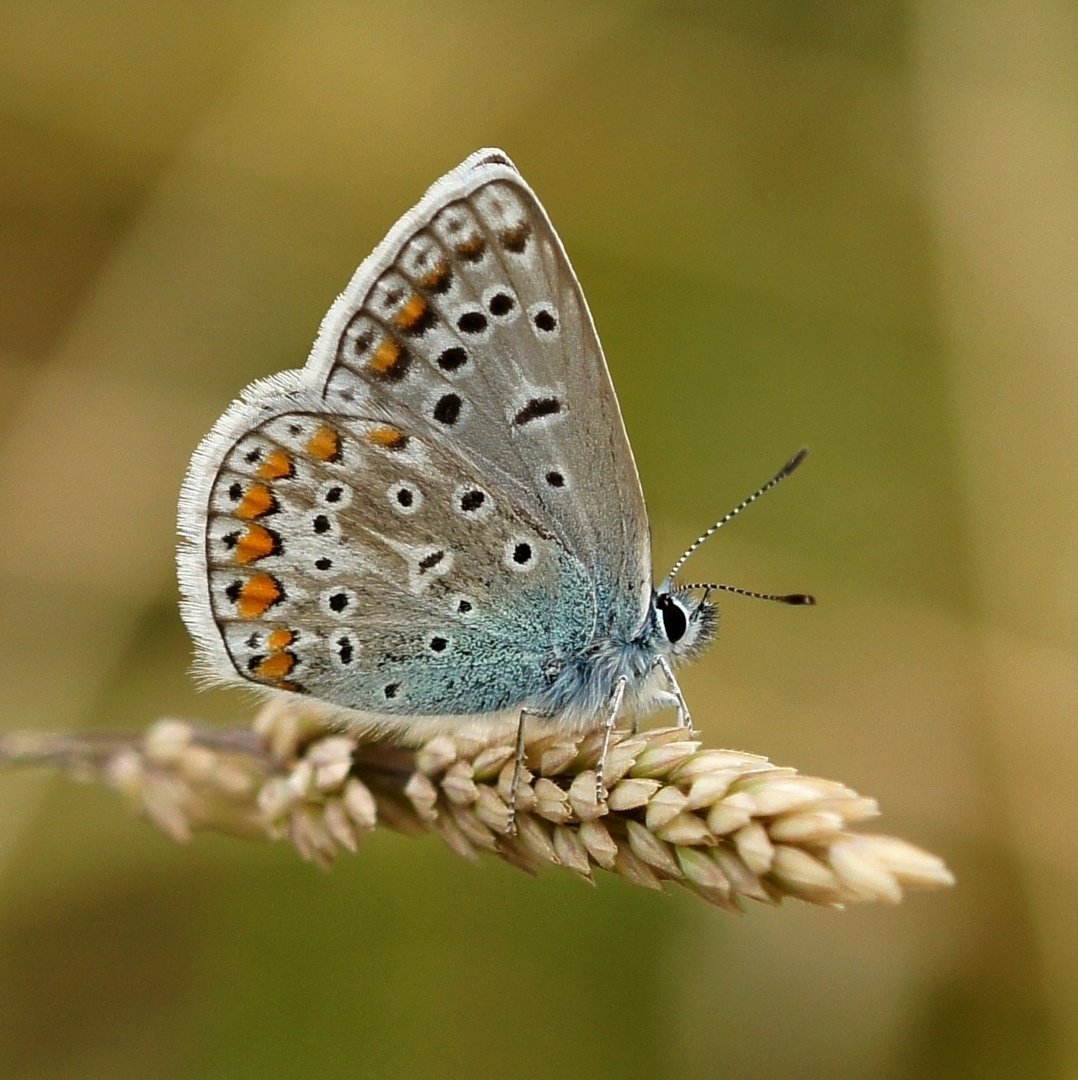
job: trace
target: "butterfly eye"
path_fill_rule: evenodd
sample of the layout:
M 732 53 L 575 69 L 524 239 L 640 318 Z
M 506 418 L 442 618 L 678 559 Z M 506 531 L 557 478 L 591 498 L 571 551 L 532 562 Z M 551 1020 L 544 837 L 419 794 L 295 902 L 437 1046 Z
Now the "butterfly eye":
M 668 595 L 659 597 L 656 603 L 662 618 L 665 635 L 671 644 L 678 642 L 684 635 L 687 629 L 687 617 L 681 605 Z

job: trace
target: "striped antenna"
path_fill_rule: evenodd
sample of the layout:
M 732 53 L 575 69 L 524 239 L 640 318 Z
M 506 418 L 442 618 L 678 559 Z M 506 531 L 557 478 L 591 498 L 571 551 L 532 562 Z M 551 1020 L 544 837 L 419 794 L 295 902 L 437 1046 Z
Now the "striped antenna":
M 688 559 L 700 546 L 720 529 L 763 495 L 771 490 L 798 468 L 808 455 L 808 447 L 802 447 L 779 471 L 776 475 L 711 526 L 695 540 L 677 561 L 662 585 L 669 587 L 680 569 Z M 717 585 L 713 588 L 770 599 L 777 599 L 790 603 L 805 603 L 805 600 L 786 600 L 781 597 L 751 593 L 731 587 Z M 799 596 L 803 594 L 792 594 Z
M 745 597 L 783 603 L 795 606 L 813 606 L 817 603 L 814 595 L 802 593 L 777 594 L 755 591 L 720 583 L 694 583 L 678 585 L 679 590 L 704 590 L 704 595 L 700 607 L 707 599 L 709 594 L 714 591 L 720 591 L 734 594 Z

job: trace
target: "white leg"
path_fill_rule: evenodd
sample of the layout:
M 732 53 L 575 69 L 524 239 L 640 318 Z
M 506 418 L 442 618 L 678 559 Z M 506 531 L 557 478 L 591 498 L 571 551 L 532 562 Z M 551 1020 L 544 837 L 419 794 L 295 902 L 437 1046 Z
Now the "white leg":
M 690 714 L 686 703 L 671 667 L 665 657 L 659 656 L 656 660 L 656 666 L 660 668 L 668 683 L 670 691 L 676 700 L 678 716 L 678 726 L 685 727 L 690 738 L 694 736 L 694 731 Z
M 605 803 L 605 793 L 603 779 L 606 759 L 609 747 L 610 740 L 621 705 L 628 679 L 624 676 L 617 678 L 609 703 L 607 716 L 604 725 L 604 736 L 601 750 L 596 769 L 596 800 L 600 804 Z
M 521 710 L 517 731 L 514 770 L 510 788 L 507 817 L 507 834 L 514 837 L 517 831 L 516 820 L 516 802 L 523 769 L 525 753 L 525 742 L 524 735 L 526 710 Z

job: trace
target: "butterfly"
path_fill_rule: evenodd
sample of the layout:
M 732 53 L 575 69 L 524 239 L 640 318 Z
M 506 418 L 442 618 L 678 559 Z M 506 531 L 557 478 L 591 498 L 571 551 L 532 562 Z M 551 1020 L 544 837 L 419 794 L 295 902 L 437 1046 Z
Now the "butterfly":
M 484 148 L 440 179 L 391 229 L 326 314 L 305 367 L 253 383 L 221 417 L 192 457 L 180 498 L 178 567 L 183 618 L 196 644 L 199 671 L 206 679 L 312 698 L 337 711 L 342 723 L 415 742 L 440 732 L 488 736 L 516 728 L 521 763 L 525 719 L 571 733 L 612 726 L 623 711 L 636 716 L 670 705 L 691 732 L 691 717 L 673 667 L 703 650 L 716 631 L 715 585 L 675 585 L 674 574 L 704 539 L 799 464 L 803 451 L 771 481 L 699 538 L 658 586 L 653 585 L 649 525 L 637 470 L 598 338 L 581 288 L 545 210 L 505 153 Z

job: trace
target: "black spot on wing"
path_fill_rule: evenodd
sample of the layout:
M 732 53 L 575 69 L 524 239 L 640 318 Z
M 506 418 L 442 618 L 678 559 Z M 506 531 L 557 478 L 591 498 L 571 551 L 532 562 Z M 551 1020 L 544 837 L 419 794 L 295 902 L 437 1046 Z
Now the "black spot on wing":
M 553 415 L 559 413 L 562 407 L 560 401 L 552 396 L 545 398 L 532 398 L 515 416 L 513 422 L 518 427 L 546 416 Z

